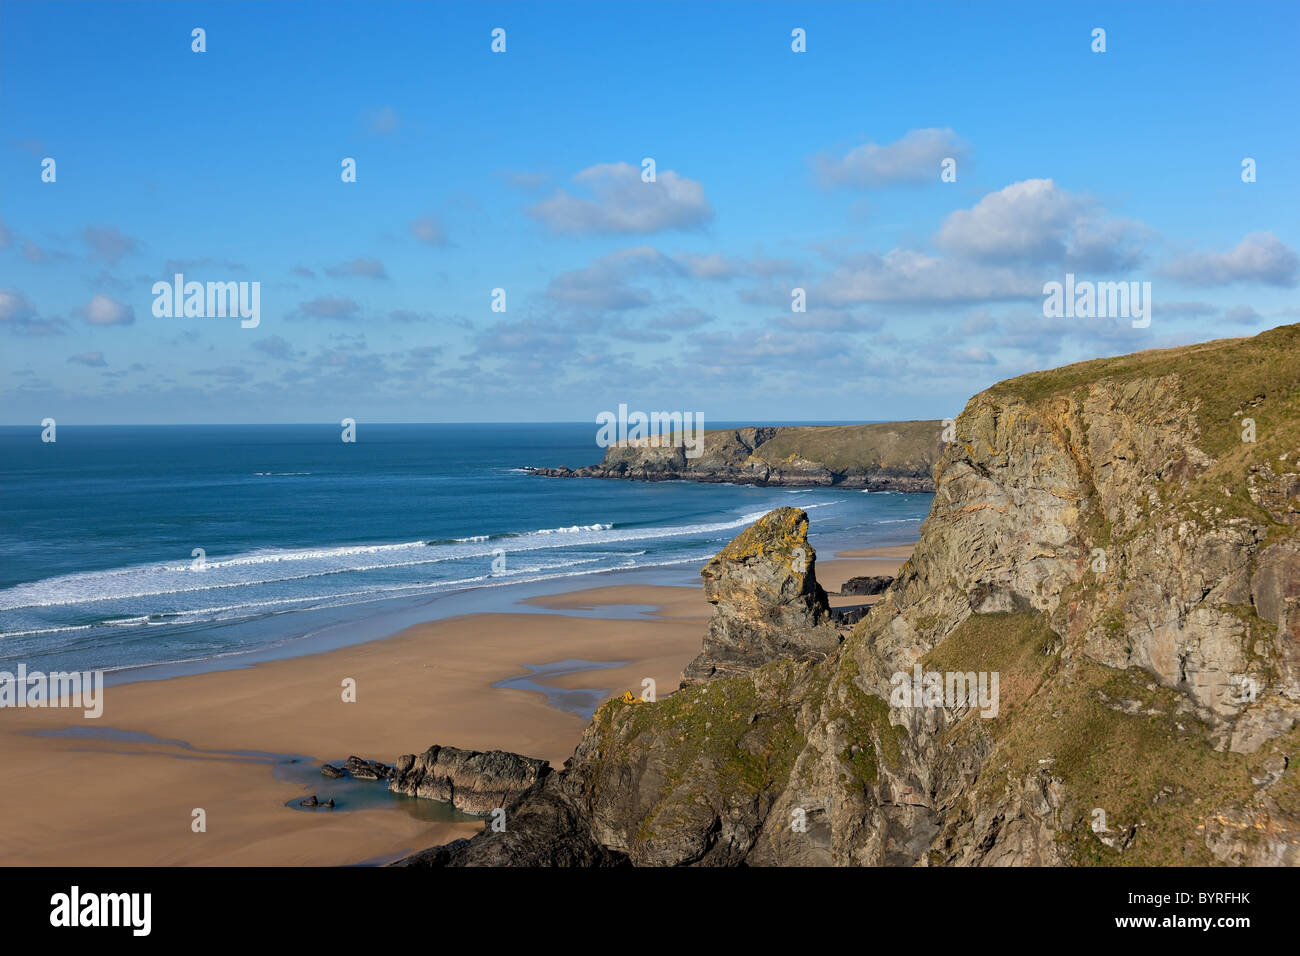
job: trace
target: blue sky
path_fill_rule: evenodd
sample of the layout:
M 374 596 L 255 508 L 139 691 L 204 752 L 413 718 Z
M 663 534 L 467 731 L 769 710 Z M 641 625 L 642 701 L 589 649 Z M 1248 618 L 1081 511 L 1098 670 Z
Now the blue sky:
M 696 411 L 708 421 L 867 420 L 949 417 L 980 389 L 1011 375 L 1093 357 L 1241 334 L 1300 320 L 1300 143 L 1295 127 L 1300 4 L 1181 4 L 269 3 L 3 3 L 0 22 L 0 423 L 126 423 L 589 420 L 606 408 Z M 1042 286 L 1069 273 L 1091 281 L 1151 281 L 1151 327 L 1119 319 L 1044 319 Z M 220 317 L 155 317 L 152 287 L 180 270 L 189 281 L 260 282 L 260 326 Z M 356 158 L 357 182 L 340 181 L 342 158 Z M 957 159 L 957 181 L 939 181 L 944 157 Z M 206 29 L 206 53 L 191 52 L 192 28 Z M 1241 182 L 1242 158 L 1256 160 L 1257 182 Z M 493 28 L 506 29 L 506 53 L 490 51 Z M 1091 52 L 1093 28 L 1106 29 L 1106 53 Z M 807 312 L 791 312 L 794 287 L 806 289 Z M 791 51 L 793 28 L 806 30 L 807 53 Z M 657 182 L 641 181 L 643 158 L 656 160 Z M 56 160 L 57 181 L 41 182 L 43 158 Z M 493 288 L 506 289 L 506 312 L 491 311 Z

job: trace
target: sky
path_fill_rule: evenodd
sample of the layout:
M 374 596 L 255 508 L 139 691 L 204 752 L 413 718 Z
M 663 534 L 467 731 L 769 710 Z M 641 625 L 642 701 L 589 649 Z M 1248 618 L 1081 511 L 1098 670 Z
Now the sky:
M 167 424 L 356 421 L 591 421 L 605 409 L 678 410 L 712 421 L 902 420 L 952 417 L 974 393 L 1006 377 L 1095 357 L 1243 335 L 1300 320 L 1300 146 L 1295 98 L 1300 86 L 1300 3 L 1277 3 L 621 3 L 5 2 L 0 18 L 0 424 Z M 1150 282 L 1151 324 L 1137 329 L 1128 317 L 1045 317 L 1045 283 Z M 258 325 L 219 315 L 159 315 L 153 287 L 181 272 L 187 281 L 259 284 Z

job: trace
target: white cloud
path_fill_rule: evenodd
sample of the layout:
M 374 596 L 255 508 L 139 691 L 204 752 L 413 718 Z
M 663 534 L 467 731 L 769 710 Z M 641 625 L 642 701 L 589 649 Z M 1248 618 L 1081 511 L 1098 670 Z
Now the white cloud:
M 134 322 L 134 308 L 122 303 L 103 293 L 94 296 L 83 308 L 82 312 L 87 321 L 95 325 L 128 325 Z
M 769 259 L 759 255 L 748 258 L 727 256 L 721 253 L 702 254 L 694 253 L 679 253 L 672 258 L 693 277 L 708 280 L 725 280 L 745 276 L 757 276 L 764 277 L 791 274 L 796 267 L 789 259 Z
M 16 290 L 8 290 L 0 289 L 0 328 L 17 335 L 30 336 L 49 336 L 65 334 L 68 330 L 67 323 L 59 317 L 43 318 L 39 315 L 35 307 L 24 294 Z
M 879 187 L 899 183 L 940 182 L 942 160 L 951 156 L 959 162 L 968 154 L 968 148 L 951 128 L 914 129 L 896 141 L 886 144 L 867 143 L 856 147 L 840 158 L 817 155 L 812 161 L 817 178 L 822 184 L 830 186 Z
M 1222 317 L 1223 321 L 1235 324 L 1254 324 L 1263 321 L 1263 317 L 1251 306 L 1242 304 L 1235 306 L 1225 311 Z
M 602 310 L 620 311 L 647 305 L 655 300 L 650 290 L 632 286 L 629 277 L 653 274 L 673 274 L 681 269 L 673 261 L 651 247 L 641 246 L 615 252 L 599 258 L 586 268 L 560 274 L 551 281 L 546 295 L 555 301 Z
M 1176 259 L 1161 269 L 1164 275 L 1191 286 L 1211 286 L 1226 285 L 1238 282 L 1255 282 L 1278 286 L 1294 286 L 1300 273 L 1300 257 L 1271 232 L 1257 232 L 1246 235 L 1236 247 L 1224 253 L 1194 253 Z
M 12 290 L 0 290 L 0 322 L 9 323 L 15 323 L 27 321 L 34 316 L 34 311 L 29 300 L 20 292 Z
M 518 321 L 500 322 L 484 330 L 479 336 L 473 358 L 499 358 L 505 356 L 517 356 L 532 362 L 558 363 L 571 359 L 580 352 L 581 333 L 572 326 L 549 319 L 526 318 Z
M 258 340 L 252 343 L 252 347 L 276 359 L 289 359 L 293 353 L 292 348 L 287 340 L 280 336 L 276 335 Z
M 1066 192 L 1050 179 L 1032 179 L 1014 183 L 983 197 L 974 207 L 951 212 L 935 236 L 936 245 L 951 253 L 986 262 L 1060 263 L 1069 266 L 1107 271 L 1130 268 L 1141 260 L 1141 252 L 1132 245 L 1144 232 L 1143 225 L 1126 220 L 1107 217 L 1094 201 Z
M 947 361 L 957 364 L 972 364 L 985 365 L 997 364 L 997 359 L 985 349 L 976 346 L 948 349 L 944 356 Z
M 992 267 L 960 260 L 947 259 L 912 250 L 894 249 L 885 255 L 867 254 L 841 263 L 822 284 L 809 292 L 810 306 L 816 305 L 818 298 L 824 296 L 827 303 L 837 306 L 866 302 L 970 302 L 1034 297 L 1041 294 L 1041 280 L 1025 275 L 1005 266 Z
M 573 182 L 590 193 L 590 199 L 559 190 L 550 198 L 528 208 L 528 214 L 557 232 L 577 235 L 600 234 L 647 234 L 670 229 L 687 229 L 699 226 L 712 219 L 714 213 L 699 182 L 682 177 L 672 170 L 658 171 L 656 182 L 643 182 L 640 169 L 627 163 L 596 164 L 573 176 Z
M 725 279 L 734 277 L 742 272 L 742 266 L 719 253 L 705 255 L 686 253 L 678 256 L 677 260 L 684 265 L 693 276 L 704 279 Z

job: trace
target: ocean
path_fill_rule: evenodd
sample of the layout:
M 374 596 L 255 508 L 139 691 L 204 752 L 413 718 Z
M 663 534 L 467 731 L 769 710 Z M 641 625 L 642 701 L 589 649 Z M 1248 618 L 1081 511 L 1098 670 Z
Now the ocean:
M 698 583 L 698 568 L 724 544 L 768 510 L 788 504 L 809 509 L 811 541 L 823 559 L 838 549 L 894 544 L 914 540 L 932 495 L 701 484 L 546 478 L 525 474 L 520 466 L 590 465 L 603 457 L 591 424 L 360 424 L 355 444 L 340 441 L 341 428 L 330 425 L 222 426 L 58 426 L 56 443 L 42 443 L 39 427 L 0 427 L 0 670 L 24 661 L 29 669 L 102 670 L 130 680 L 232 666 L 385 636 L 410 623 L 474 611 L 515 609 L 520 597 L 617 582 Z

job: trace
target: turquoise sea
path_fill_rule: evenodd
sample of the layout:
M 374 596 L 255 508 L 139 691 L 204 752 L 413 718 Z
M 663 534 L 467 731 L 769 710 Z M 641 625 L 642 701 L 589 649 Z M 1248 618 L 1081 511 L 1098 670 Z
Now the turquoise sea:
M 511 607 L 522 596 L 631 580 L 658 583 L 697 583 L 699 566 L 742 529 L 771 508 L 796 504 L 810 512 L 812 542 L 824 559 L 837 549 L 883 545 L 914 539 L 932 496 L 828 489 L 787 489 L 678 482 L 657 483 L 536 477 L 520 471 L 521 465 L 583 465 L 601 460 L 592 424 L 360 424 L 355 443 L 343 443 L 335 425 L 225 426 L 59 426 L 56 443 L 42 443 L 38 427 L 0 427 L 0 668 L 23 660 L 30 668 L 120 671 L 135 678 L 227 666 L 381 637 L 409 623 L 454 614 Z

